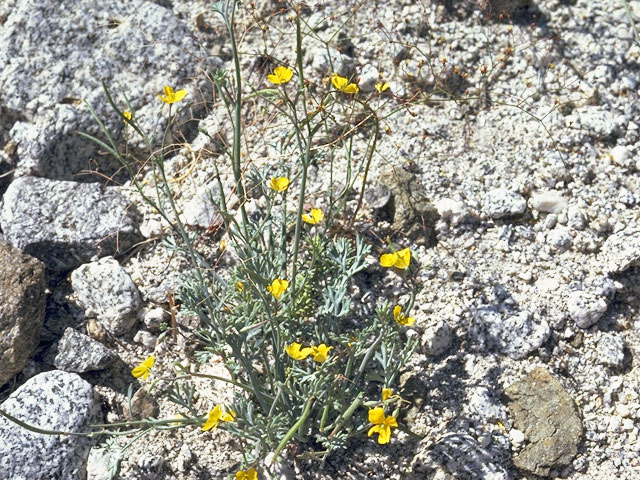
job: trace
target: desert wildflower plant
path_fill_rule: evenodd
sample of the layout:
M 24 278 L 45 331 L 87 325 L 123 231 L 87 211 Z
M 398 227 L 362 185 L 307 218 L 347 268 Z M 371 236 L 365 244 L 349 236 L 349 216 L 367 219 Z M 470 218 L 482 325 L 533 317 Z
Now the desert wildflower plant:
M 411 433 L 397 421 L 402 403 L 391 391 L 418 344 L 417 335 L 406 334 L 415 319 L 391 308 L 393 299 L 381 296 L 369 313 L 363 315 L 355 283 L 367 267 L 379 268 L 371 255 L 372 248 L 360 235 L 342 236 L 334 227 L 339 220 L 351 228 L 359 208 L 379 133 L 379 116 L 367 101 L 374 99 L 379 104 L 379 94 L 363 96 L 356 82 L 331 71 L 326 74 L 330 80 L 319 96 L 304 75 L 302 21 L 296 14 L 292 18 L 296 37 L 295 64 L 277 66 L 265 75 L 268 88 L 243 81 L 234 20 L 238 2 L 227 0 L 215 2 L 213 7 L 228 32 L 234 69 L 208 72 L 217 93 L 230 113 L 234 139 L 224 153 L 233 174 L 233 185 L 226 185 L 216 166 L 216 178 L 221 192 L 216 204 L 226 236 L 218 250 L 235 258 L 229 267 L 217 269 L 198 248 L 197 238 L 183 223 L 165 167 L 165 147 L 181 109 L 189 107 L 187 90 L 165 86 L 158 100 L 169 105 L 167 130 L 159 141 L 142 130 L 125 92 L 121 91 L 123 101 L 118 102 L 105 85 L 105 93 L 116 114 L 137 133 L 149 150 L 147 163 L 154 173 L 153 195 L 140 180 L 126 148 L 124 152 L 92 109 L 104 138 L 87 136 L 122 163 L 143 200 L 160 214 L 171 230 L 165 245 L 179 253 L 191 264 L 177 293 L 181 315 L 196 316 L 200 323 L 195 332 L 198 362 L 223 361 L 230 378 L 200 374 L 177 363 L 175 376 L 161 378 L 170 385 L 163 391 L 179 410 L 168 418 L 138 420 L 99 428 L 115 436 L 128 435 L 138 438 L 153 430 L 195 428 L 203 435 L 218 435 L 221 429 L 239 438 L 241 470 L 236 471 L 235 479 L 254 479 L 280 461 L 285 448 L 293 442 L 305 458 L 325 459 L 331 452 L 346 448 L 351 439 L 375 435 L 380 446 L 392 441 L 392 428 Z M 253 170 L 243 163 L 241 148 L 244 133 L 242 118 L 245 96 L 261 102 L 288 125 L 277 143 L 282 154 L 278 163 Z M 333 178 L 335 166 L 333 153 L 339 147 L 348 159 L 346 188 L 310 198 L 308 190 L 309 167 L 324 152 L 330 159 L 327 173 Z M 410 300 L 404 308 L 410 311 L 418 287 L 411 279 L 419 269 L 411 263 L 411 251 L 407 248 L 382 255 L 380 265 L 401 270 Z M 208 412 L 197 404 L 196 377 L 227 383 L 234 393 L 232 401 L 217 402 Z M 248 214 L 247 175 L 255 179 L 266 207 Z M 153 354 L 130 371 L 133 377 L 145 381 L 155 366 Z M 354 137 L 366 128 L 367 150 L 354 153 Z M 347 202 L 354 191 L 358 200 L 355 209 L 347 213 Z M 321 142 L 338 128 L 338 139 Z M 381 93 L 389 87 L 386 83 L 377 89 Z M 237 201 L 229 201 L 232 192 Z

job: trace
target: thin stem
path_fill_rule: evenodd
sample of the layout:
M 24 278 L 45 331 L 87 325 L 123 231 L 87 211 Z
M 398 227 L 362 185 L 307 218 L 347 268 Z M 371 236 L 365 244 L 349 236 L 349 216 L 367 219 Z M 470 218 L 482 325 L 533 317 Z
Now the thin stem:
M 226 19 L 227 28 L 230 35 L 232 55 L 234 60 L 236 89 L 235 93 L 234 114 L 234 127 L 233 150 L 232 161 L 235 183 L 240 203 L 240 207 L 242 218 L 242 225 L 246 239 L 248 236 L 248 219 L 245 207 L 246 199 L 246 193 L 242 182 L 241 153 L 242 120 L 241 116 L 242 110 L 242 84 L 240 64 L 235 33 L 234 24 L 236 5 L 234 0 L 231 15 L 231 19 Z
M 304 423 L 311 412 L 311 408 L 313 404 L 314 399 L 313 395 L 307 399 L 303 411 L 300 417 L 296 423 L 291 427 L 287 433 L 280 442 L 277 448 L 271 461 L 272 466 L 276 461 L 281 452 L 285 447 L 290 440 L 296 433 Z

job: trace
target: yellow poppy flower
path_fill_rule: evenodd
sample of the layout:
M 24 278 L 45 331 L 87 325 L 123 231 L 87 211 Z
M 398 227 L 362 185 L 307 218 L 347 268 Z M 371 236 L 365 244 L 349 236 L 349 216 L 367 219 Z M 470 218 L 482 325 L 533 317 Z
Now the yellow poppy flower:
M 313 351 L 313 359 L 315 362 L 322 363 L 326 361 L 328 353 L 334 347 L 328 347 L 323 343 L 315 347 L 311 347 Z
M 132 117 L 132 112 L 127 110 L 128 111 L 123 111 L 122 114 L 128 121 L 131 121 Z
M 219 403 L 209 412 L 208 417 L 206 421 L 202 426 L 203 431 L 213 430 L 217 427 L 219 422 L 233 422 L 235 418 L 235 412 L 230 409 L 227 412 L 223 411 L 222 407 Z
M 277 301 L 287 289 L 289 284 L 288 280 L 284 279 L 274 279 L 271 284 L 267 286 L 267 290 L 273 295 Z
M 288 83 L 291 79 L 293 75 L 293 71 L 285 66 L 279 66 L 274 69 L 272 74 L 267 75 L 267 79 L 272 83 L 277 85 L 282 84 Z
M 412 326 L 415 322 L 415 317 L 407 317 L 402 313 L 402 309 L 400 305 L 396 305 L 393 310 L 394 320 L 399 324 L 403 326 Z
M 172 87 L 168 86 L 164 86 L 164 90 L 165 96 L 159 95 L 158 96 L 162 101 L 168 104 L 172 104 L 180 101 L 184 99 L 187 95 L 187 91 L 182 89 L 175 92 Z
M 391 434 L 391 427 L 397 427 L 398 425 L 396 419 L 391 415 L 385 417 L 385 413 L 383 407 L 379 407 L 369 410 L 368 415 L 369 422 L 374 425 L 369 429 L 368 434 L 369 437 L 378 432 L 378 443 L 382 445 L 389 442 Z
M 386 83 L 377 83 L 375 86 L 376 90 L 380 93 L 384 92 L 385 91 L 390 88 L 390 84 L 385 82 Z
M 155 362 L 155 356 L 151 354 L 147 359 L 143 361 L 137 366 L 131 370 L 131 374 L 136 378 L 140 378 L 141 377 L 143 381 L 146 380 L 150 373 L 150 371 L 153 366 Z
M 250 467 L 246 472 L 241 470 L 236 473 L 235 478 L 237 480 L 258 480 L 258 475 L 256 471 L 253 467 Z
M 322 210 L 318 208 L 315 208 L 310 211 L 310 214 L 303 214 L 302 216 L 302 220 L 310 224 L 315 224 L 313 225 L 320 223 L 324 218 L 324 214 Z
M 314 348 L 308 347 L 302 348 L 300 343 L 295 342 L 285 348 L 286 353 L 292 358 L 296 360 L 304 360 L 310 355 L 314 354 L 315 356 Z
M 241 293 L 244 291 L 244 284 L 242 281 L 238 281 L 235 283 L 235 287 L 238 292 Z
M 411 256 L 410 248 L 406 248 L 399 251 L 386 254 L 383 254 L 380 258 L 380 265 L 387 268 L 394 267 L 401 269 L 405 269 L 409 267 Z
M 282 192 L 287 190 L 290 182 L 289 178 L 282 176 L 284 177 L 273 177 L 270 182 L 270 188 L 276 192 Z
M 381 398 L 382 396 L 382 401 L 385 401 L 389 399 L 393 394 L 393 390 L 389 388 L 383 388 Z
M 347 94 L 353 94 L 358 93 L 359 87 L 354 83 L 349 83 L 348 79 L 340 76 L 335 73 L 333 73 L 330 77 L 332 83 L 335 88 Z

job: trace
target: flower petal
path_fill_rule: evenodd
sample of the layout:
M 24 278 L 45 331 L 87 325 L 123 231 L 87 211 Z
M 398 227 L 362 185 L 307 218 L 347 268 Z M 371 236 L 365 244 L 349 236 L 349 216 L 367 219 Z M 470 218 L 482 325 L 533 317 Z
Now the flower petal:
M 331 81 L 334 87 L 339 90 L 342 90 L 347 86 L 348 82 L 347 78 L 343 77 L 340 76 L 335 73 L 331 75 Z
M 343 90 L 343 92 L 347 94 L 354 94 L 359 92 L 359 87 L 354 83 L 349 83 Z
M 178 102 L 182 100 L 186 97 L 187 93 L 187 91 L 183 89 L 176 91 L 174 95 L 173 102 Z
M 385 413 L 383 407 L 377 407 L 368 411 L 368 418 L 369 422 L 375 425 L 383 425 L 385 421 Z
M 381 398 L 382 396 L 382 401 L 385 401 L 390 398 L 393 394 L 393 390 L 390 388 L 383 388 L 382 391 Z
M 407 269 L 410 263 L 411 255 L 410 248 L 406 248 L 396 252 L 397 256 L 396 263 L 395 261 L 394 266 L 400 269 Z
M 389 443 L 390 438 L 391 434 L 391 429 L 390 427 L 385 425 L 386 426 L 380 426 L 378 439 L 378 443 L 382 445 L 385 444 Z
M 397 258 L 397 255 L 394 251 L 393 253 L 389 253 L 381 255 L 380 259 L 380 263 L 382 267 L 384 267 L 388 268 L 393 267 L 395 263 Z

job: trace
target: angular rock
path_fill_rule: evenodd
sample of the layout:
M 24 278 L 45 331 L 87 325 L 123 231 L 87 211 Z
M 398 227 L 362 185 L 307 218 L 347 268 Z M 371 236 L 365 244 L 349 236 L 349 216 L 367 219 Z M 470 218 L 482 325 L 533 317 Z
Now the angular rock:
M 568 205 L 567 199 L 557 192 L 547 191 L 543 192 L 537 192 L 533 193 L 529 203 L 534 210 L 541 212 L 558 214 L 567 209 Z
M 567 250 L 571 247 L 573 242 L 573 238 L 569 231 L 567 227 L 560 226 L 550 231 L 547 235 L 547 242 L 555 252 L 563 252 Z
M 505 393 L 508 399 L 508 407 L 513 418 L 515 428 L 523 432 L 528 443 L 513 459 L 516 467 L 541 476 L 547 476 L 551 470 L 569 465 L 577 453 L 577 449 L 583 435 L 583 427 L 575 403 L 559 382 L 545 369 L 540 367 L 534 370 L 524 379 L 506 388 Z
M 544 344 L 550 334 L 549 324 L 544 320 L 536 321 L 531 313 L 526 311 L 514 312 L 501 312 L 497 307 L 480 307 L 474 313 L 474 318 L 469 333 L 469 338 L 473 345 L 473 348 L 481 351 L 490 350 L 495 350 L 514 359 L 522 359 Z
M 624 359 L 624 341 L 622 335 L 617 333 L 604 333 L 597 343 L 597 358 L 600 363 L 614 368 L 618 368 L 622 367 Z
M 616 274 L 624 271 L 633 266 L 640 265 L 640 229 L 634 228 L 627 228 L 609 236 L 602 246 L 600 256 L 600 261 L 604 264 L 604 268 L 607 273 Z
M 415 171 L 417 166 L 410 164 L 393 167 L 381 174 L 379 182 L 389 188 L 392 194 L 391 206 L 386 208 L 392 213 L 394 231 L 398 232 L 419 244 L 430 246 L 435 244 L 436 236 L 434 227 L 438 217 L 437 211 L 427 196 L 423 187 Z
M 108 103 L 100 81 L 109 87 L 117 105 L 126 106 L 117 86 L 123 86 L 134 110 L 140 127 L 149 135 L 164 128 L 167 116 L 159 114 L 163 105 L 156 96 L 166 84 L 176 87 L 185 87 L 184 80 L 196 77 L 200 65 L 192 60 L 198 57 L 199 43 L 171 9 L 145 0 L 116 1 L 69 0 L 62 9 L 57 3 L 43 1 L 19 2 L 9 11 L 0 31 L 0 83 L 3 87 L 2 102 L 10 112 L 20 112 L 20 118 L 13 125 L 9 136 L 18 143 L 18 176 L 29 175 L 69 180 L 81 171 L 96 168 L 109 175 L 121 167 L 114 159 L 101 156 L 99 165 L 91 165 L 90 160 L 98 150 L 98 146 L 75 133 L 79 130 L 101 135 L 84 101 L 93 107 L 115 139 L 125 130 L 125 124 Z M 195 88 L 190 88 L 188 99 L 195 98 Z
M 580 328 L 588 328 L 597 322 L 604 314 L 608 307 L 608 303 L 606 297 L 590 291 L 575 291 L 570 293 L 567 303 L 567 310 L 570 316 Z
M 443 198 L 436 203 L 436 208 L 438 213 L 443 220 L 450 221 L 453 226 L 459 225 L 465 218 L 469 212 L 467 205 L 462 201 L 449 198 Z
M 71 328 L 67 328 L 58 343 L 53 354 L 52 363 L 59 369 L 64 371 L 81 373 L 96 370 L 101 370 L 105 368 L 116 359 L 117 355 L 99 342 Z
M 114 187 L 102 187 L 97 184 L 82 184 L 65 181 L 56 181 L 32 177 L 22 177 L 13 181 L 4 196 L 0 217 L 0 225 L 8 242 L 44 262 L 49 268 L 60 271 L 69 270 L 89 261 L 95 256 L 103 256 L 127 249 L 139 239 L 128 200 Z
M 19 372 L 25 365 L 38 344 L 45 314 L 45 291 L 46 287 L 44 266 L 41 262 L 6 243 L 0 241 L 0 366 L 0 386 L 5 384 L 11 377 Z
M 429 323 L 425 328 L 421 338 L 421 344 L 424 351 L 427 355 L 436 356 L 445 352 L 451 345 L 453 338 L 453 333 L 451 328 L 447 322 L 441 319 Z
M 191 226 L 198 226 L 202 228 L 208 228 L 218 217 L 222 222 L 217 204 L 220 194 L 219 185 L 214 183 L 201 188 L 196 196 L 183 207 L 182 219 L 185 224 Z
M 155 398 L 149 393 L 147 389 L 143 387 L 138 389 L 133 395 L 131 399 L 131 411 L 129 411 L 128 406 L 125 409 L 125 416 L 130 419 L 140 419 L 152 417 L 156 417 L 159 412 L 159 406 Z
M 76 374 L 59 371 L 52 371 L 39 374 L 29 380 L 12 394 L 0 407 L 10 415 L 30 425 L 49 430 L 69 432 L 88 432 L 90 424 L 101 423 L 101 412 L 99 403 L 91 385 Z M 34 433 L 13 423 L 4 417 L 0 417 L 0 436 L 3 440 L 0 444 L 0 477 L 14 480 L 27 480 L 43 478 L 74 480 L 84 480 L 86 476 L 86 463 L 92 440 L 84 436 L 63 436 Z
M 101 325 L 109 332 L 115 335 L 120 335 L 128 332 L 137 319 L 137 313 L 141 306 L 140 295 L 133 281 L 125 269 L 121 267 L 117 261 L 110 256 L 97 261 L 83 265 L 71 273 L 71 285 L 79 300 L 85 309 L 85 314 L 89 317 L 97 317 Z
M 505 217 L 513 216 L 522 214 L 526 210 L 527 202 L 519 193 L 504 189 L 495 189 L 486 193 L 483 200 L 483 210 L 486 215 L 493 219 L 499 219 Z

